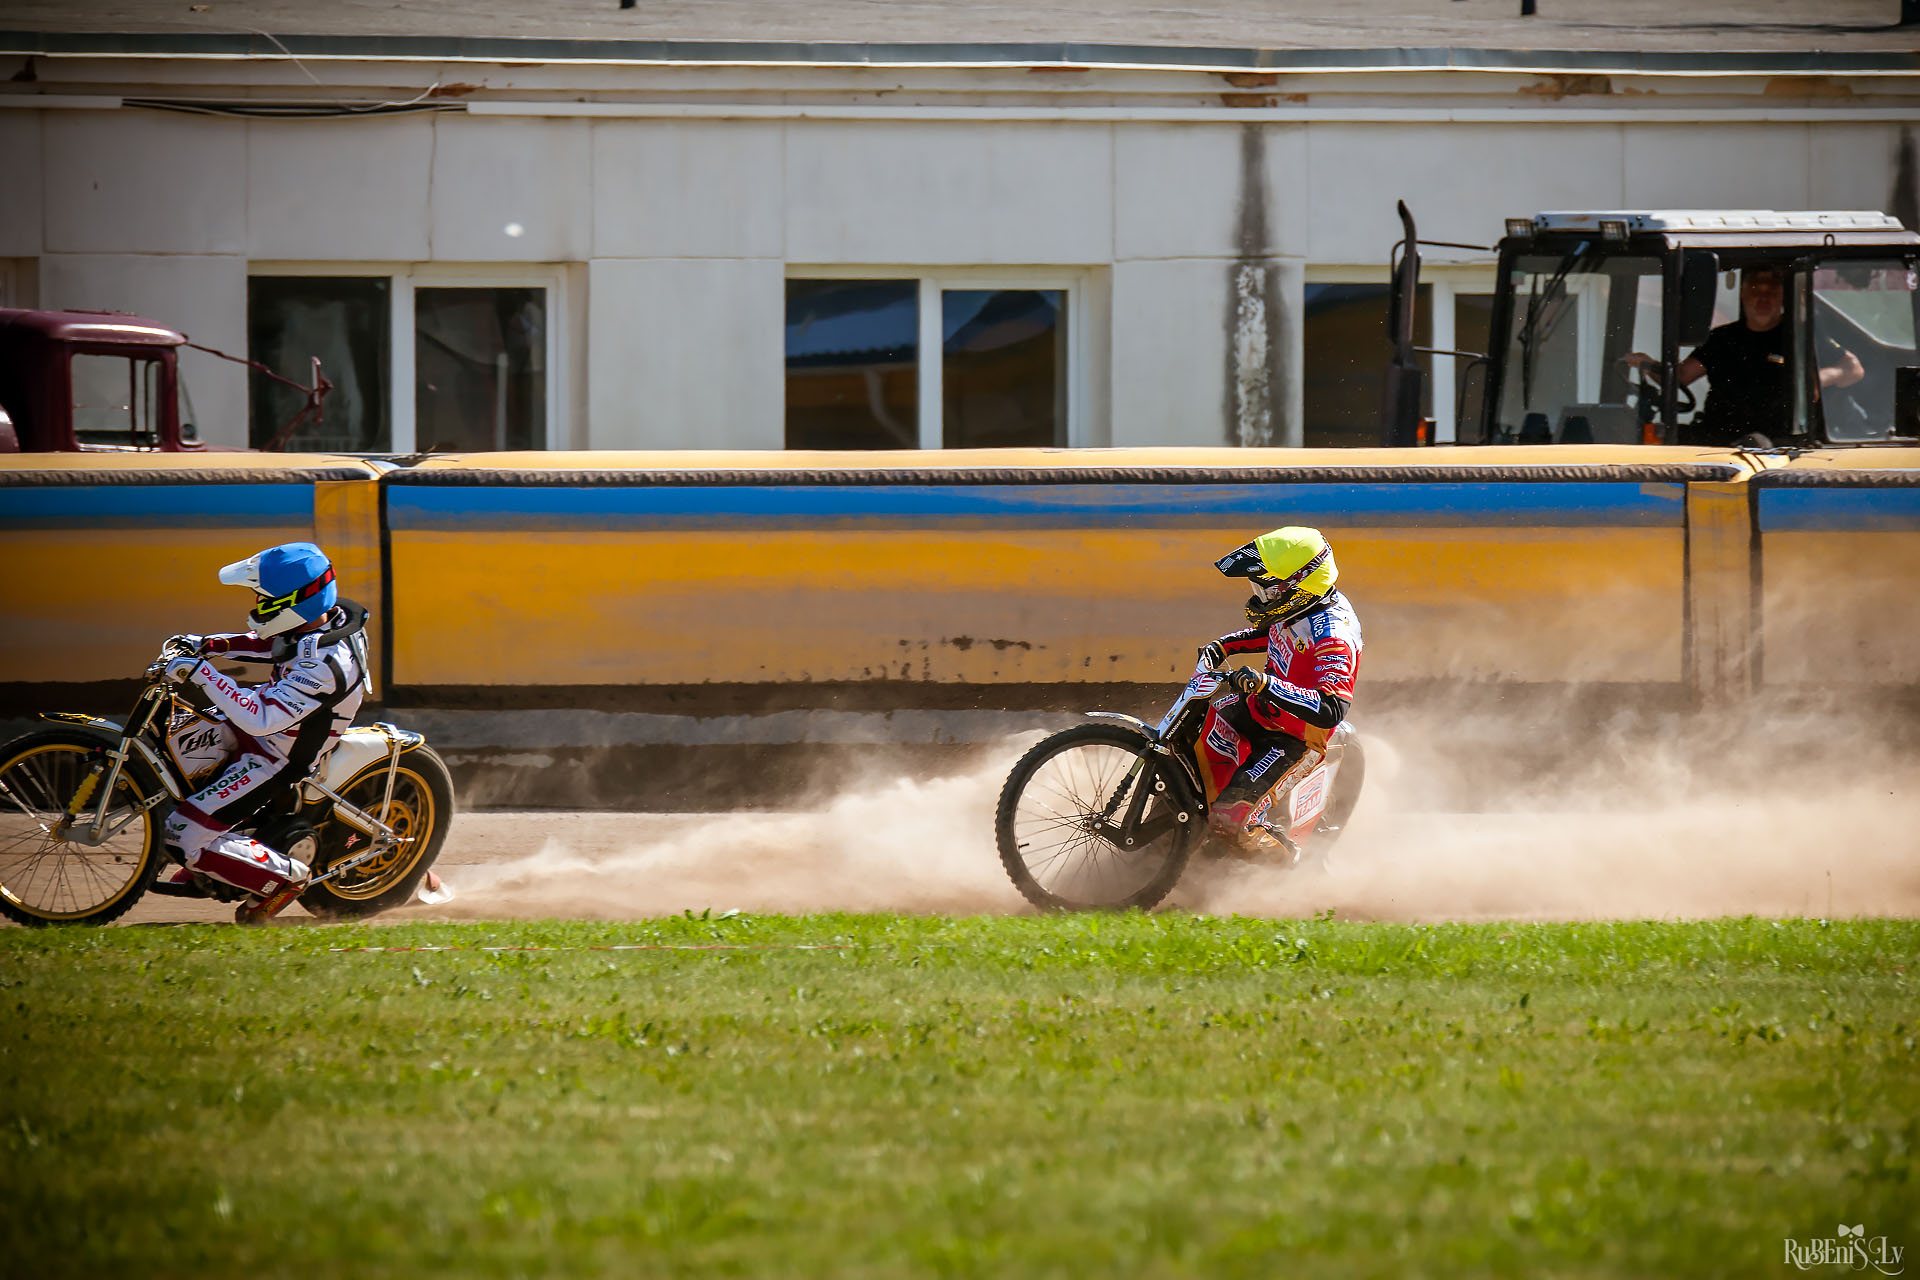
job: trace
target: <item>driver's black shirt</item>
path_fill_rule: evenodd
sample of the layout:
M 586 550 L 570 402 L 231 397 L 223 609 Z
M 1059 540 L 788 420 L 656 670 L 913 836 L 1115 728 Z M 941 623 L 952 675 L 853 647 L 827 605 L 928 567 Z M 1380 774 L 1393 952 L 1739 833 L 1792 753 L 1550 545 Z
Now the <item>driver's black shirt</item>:
M 1776 440 L 1788 434 L 1790 426 L 1788 411 L 1791 391 L 1789 327 L 1784 320 L 1765 332 L 1751 330 L 1743 319 L 1715 328 L 1693 355 L 1704 367 L 1711 384 L 1703 412 L 1681 434 L 1681 443 L 1704 446 L 1728 446 L 1749 433 L 1758 432 Z

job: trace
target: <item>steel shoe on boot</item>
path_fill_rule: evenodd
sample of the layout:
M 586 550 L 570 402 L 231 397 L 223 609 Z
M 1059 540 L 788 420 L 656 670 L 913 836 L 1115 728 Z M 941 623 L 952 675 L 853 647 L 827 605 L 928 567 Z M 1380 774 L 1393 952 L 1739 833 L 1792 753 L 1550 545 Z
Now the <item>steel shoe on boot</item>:
M 304 878 L 296 882 L 291 881 L 265 897 L 244 902 L 236 909 L 235 922 L 242 925 L 264 925 L 299 897 L 307 886 L 307 882 Z

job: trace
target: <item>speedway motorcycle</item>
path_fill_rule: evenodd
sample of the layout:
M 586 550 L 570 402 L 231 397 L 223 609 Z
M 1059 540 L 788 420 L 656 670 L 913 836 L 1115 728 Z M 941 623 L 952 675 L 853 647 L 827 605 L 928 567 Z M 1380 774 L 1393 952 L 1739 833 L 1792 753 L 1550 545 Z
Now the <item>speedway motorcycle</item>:
M 1002 791 L 996 814 L 996 841 L 1004 868 L 1026 899 L 1044 910 L 1147 909 L 1171 892 L 1196 850 L 1214 858 L 1243 856 L 1208 833 L 1207 814 L 1213 801 L 1200 753 L 1210 699 L 1225 681 L 1225 672 L 1203 660 L 1157 725 L 1115 712 L 1090 712 L 1087 722 L 1043 738 L 1016 763 Z M 1342 722 L 1321 749 L 1310 748 L 1255 804 L 1250 819 L 1274 838 L 1278 851 L 1270 860 L 1280 867 L 1298 867 L 1320 862 L 1350 816 L 1364 781 L 1365 757 L 1352 726 Z
M 190 654 L 188 643 L 176 636 L 147 670 L 139 697 L 124 725 L 82 714 L 45 714 L 49 726 L 0 746 L 0 913 L 24 925 L 110 922 L 130 910 L 147 892 L 239 902 L 244 892 L 195 873 L 157 883 L 163 865 L 185 865 L 165 839 L 164 819 L 175 803 L 204 785 L 227 759 L 230 730 L 191 685 L 172 685 L 162 674 L 169 659 Z M 312 867 L 312 882 L 298 901 L 319 918 L 361 917 L 402 904 L 417 893 L 427 902 L 448 896 L 432 872 L 454 812 L 452 781 L 444 763 L 419 734 L 381 723 L 349 729 L 289 796 L 239 830 Z

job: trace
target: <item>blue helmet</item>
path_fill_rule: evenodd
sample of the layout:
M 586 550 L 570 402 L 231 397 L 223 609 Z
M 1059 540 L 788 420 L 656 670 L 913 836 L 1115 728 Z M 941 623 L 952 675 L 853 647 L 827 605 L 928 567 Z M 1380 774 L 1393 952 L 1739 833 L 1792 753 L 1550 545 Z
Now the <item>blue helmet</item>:
M 332 610 L 338 598 L 333 567 L 324 552 L 312 542 L 294 542 L 273 547 L 220 569 L 219 579 L 223 584 L 249 587 L 260 599 L 248 616 L 254 633 L 262 637 L 278 635 L 321 620 Z

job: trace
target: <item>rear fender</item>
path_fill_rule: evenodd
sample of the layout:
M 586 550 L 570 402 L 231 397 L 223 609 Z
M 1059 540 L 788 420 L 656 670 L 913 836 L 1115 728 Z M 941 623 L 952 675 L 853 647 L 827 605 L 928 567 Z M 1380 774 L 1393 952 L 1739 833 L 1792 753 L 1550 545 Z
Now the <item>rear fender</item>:
M 385 763 L 396 744 L 402 753 L 424 743 L 424 736 L 385 723 L 347 729 L 321 764 L 319 780 L 332 790 L 339 791 L 356 775 L 370 766 Z M 303 799 L 309 803 L 319 802 L 323 797 L 309 785 L 303 788 Z

